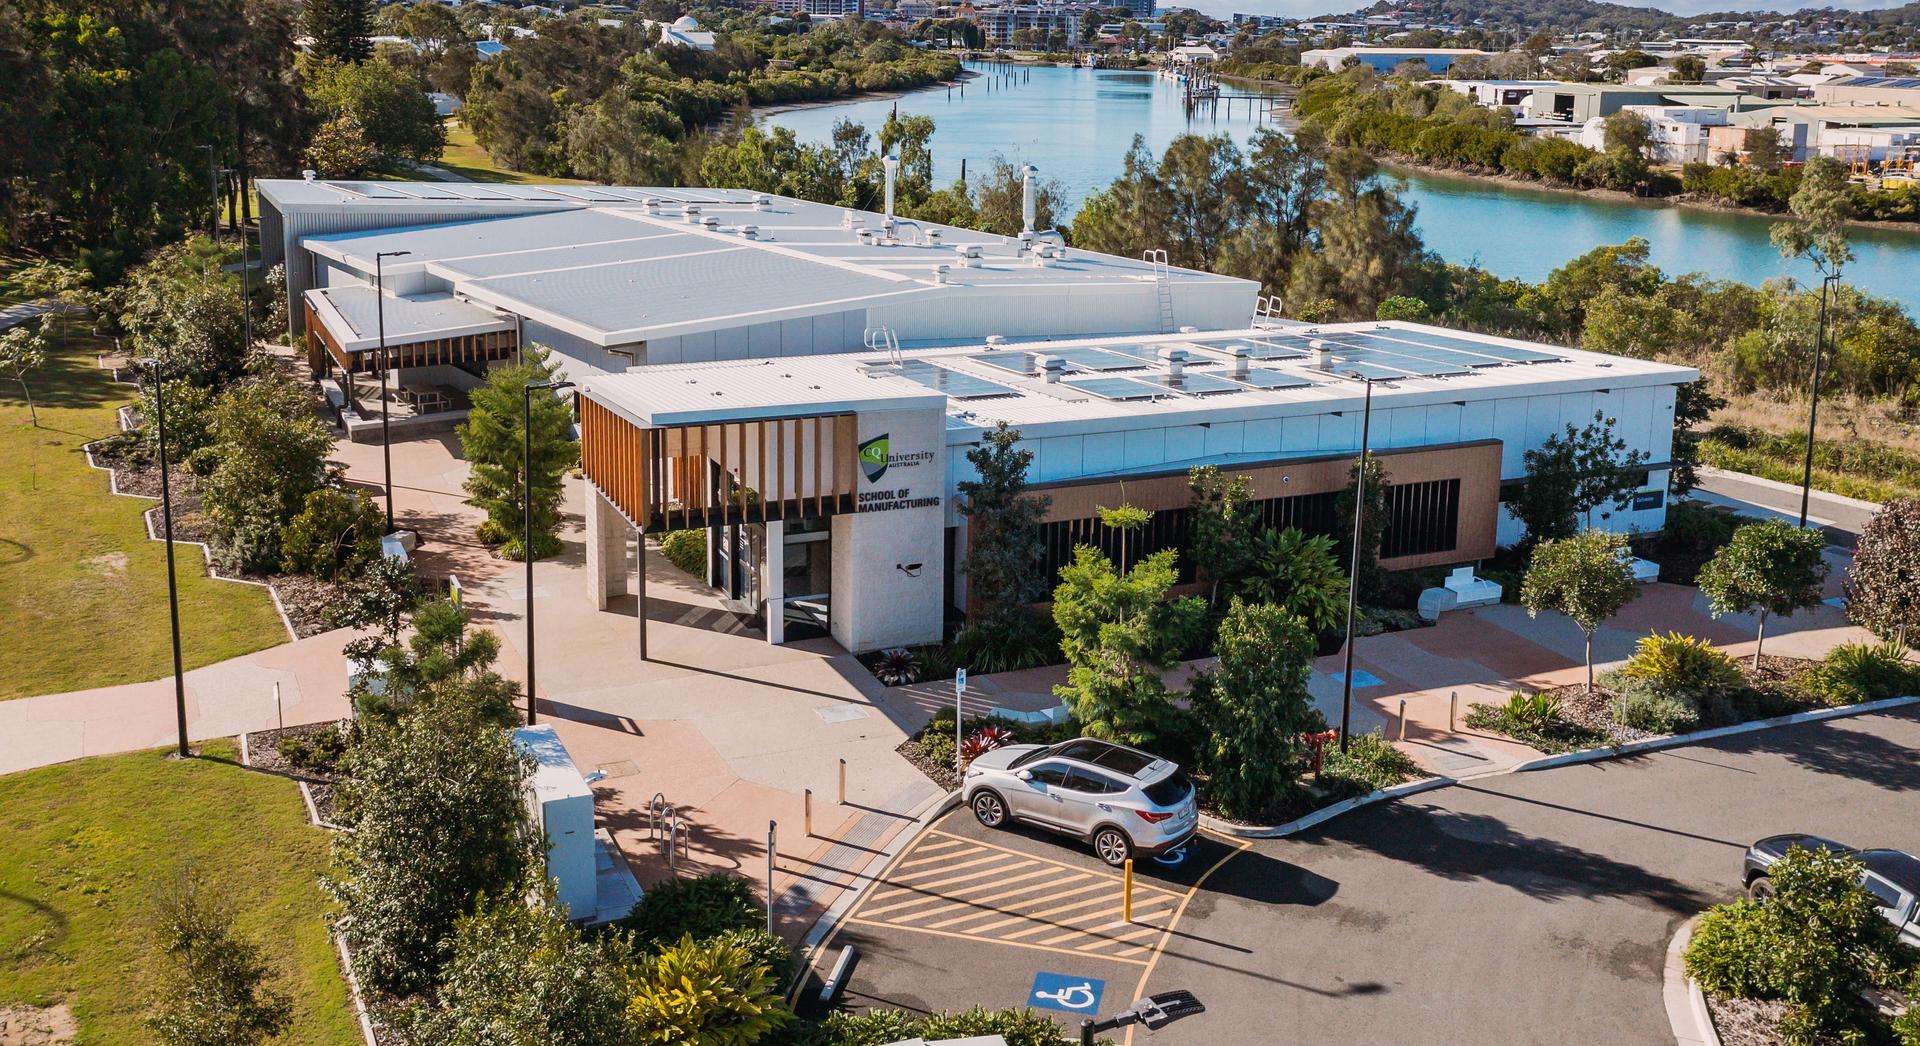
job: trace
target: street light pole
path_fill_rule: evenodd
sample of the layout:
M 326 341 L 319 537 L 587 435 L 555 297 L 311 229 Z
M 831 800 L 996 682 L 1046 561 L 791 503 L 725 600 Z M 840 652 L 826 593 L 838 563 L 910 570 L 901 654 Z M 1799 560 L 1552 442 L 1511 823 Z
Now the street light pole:
M 212 144 L 204 144 L 199 147 L 206 152 L 208 157 L 212 208 L 210 212 L 209 235 L 217 241 L 218 233 L 218 219 L 220 208 L 220 196 L 218 182 L 216 145 Z
M 1811 483 L 1815 451 L 1818 399 L 1823 371 L 1823 362 L 1828 335 L 1829 303 L 1831 290 L 1840 278 L 1839 271 L 1823 276 L 1820 305 L 1810 390 L 1809 418 L 1805 444 L 1803 475 L 1803 485 L 1798 524 L 1803 529 L 1808 523 Z
M 151 373 L 154 384 L 155 420 L 162 491 L 161 501 L 166 558 L 177 725 L 177 754 L 181 759 L 189 756 L 180 620 L 177 588 L 164 410 L 164 387 L 158 358 L 145 361 Z
M 390 445 L 389 376 L 390 364 L 384 327 L 384 294 L 383 263 L 385 258 L 409 256 L 411 251 L 376 252 L 376 312 L 381 371 L 382 450 L 385 475 L 386 532 L 391 535 L 395 529 L 394 502 Z
M 523 387 L 523 467 L 522 471 L 523 529 L 523 559 L 525 566 L 526 610 L 525 636 L 527 669 L 526 714 L 528 725 L 536 723 L 535 672 L 535 640 L 534 561 L 532 517 L 531 402 L 535 389 L 551 391 L 574 387 L 574 383 L 562 379 L 542 382 L 531 382 Z
M 1354 628 L 1357 598 L 1358 577 L 1367 492 L 1366 468 L 1369 452 L 1372 379 L 1366 378 L 1365 383 L 1360 451 L 1356 473 L 1356 490 L 1349 574 L 1349 591 L 1346 613 L 1343 684 L 1339 746 L 1342 753 L 1348 751 L 1354 672 Z

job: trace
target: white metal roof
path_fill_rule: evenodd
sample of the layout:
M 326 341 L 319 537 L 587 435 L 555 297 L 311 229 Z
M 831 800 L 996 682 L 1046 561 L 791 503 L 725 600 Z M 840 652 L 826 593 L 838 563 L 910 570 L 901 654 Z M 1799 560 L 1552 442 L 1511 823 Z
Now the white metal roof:
M 369 286 L 346 285 L 306 291 L 306 299 L 314 308 L 315 314 L 347 352 L 362 352 L 378 347 L 382 325 L 389 345 L 472 335 L 514 329 L 512 318 L 463 301 L 450 294 L 398 295 L 389 293 L 377 307 L 375 291 Z
M 1031 435 L 1061 435 L 1081 431 L 1314 414 L 1360 407 L 1366 383 L 1341 373 L 1352 359 L 1367 359 L 1382 367 L 1401 349 L 1426 352 L 1427 359 L 1405 358 L 1409 367 L 1465 359 L 1428 368 L 1462 371 L 1443 375 L 1384 377 L 1373 384 L 1376 406 L 1420 405 L 1683 383 L 1699 376 L 1690 368 L 1409 323 L 1371 322 L 1313 326 L 1282 324 L 1241 330 L 949 347 L 890 354 L 861 353 L 738 362 L 657 365 L 585 382 L 589 394 L 646 425 L 778 417 L 832 410 L 907 409 L 945 401 L 950 442 L 971 442 L 980 430 L 1004 420 Z M 1137 360 L 1135 368 L 1070 373 L 1059 383 L 995 366 L 980 359 L 986 353 L 1072 354 L 1085 349 L 1101 349 Z M 1163 389 L 1152 399 L 1109 400 L 1086 389 L 1106 378 L 1154 381 L 1169 375 L 1161 354 L 1170 348 L 1187 352 L 1186 376 L 1232 390 L 1193 394 Z M 1232 377 L 1237 344 L 1255 353 L 1303 353 L 1289 358 L 1249 359 L 1249 368 L 1273 371 L 1294 388 L 1251 388 Z M 903 375 L 897 362 L 941 368 L 940 381 L 995 385 L 977 398 L 951 398 Z M 1330 372 L 1305 353 L 1313 340 L 1332 345 L 1336 364 Z M 1475 352 L 1476 345 L 1489 353 L 1548 358 L 1519 363 Z
M 1011 237 L 902 220 L 889 238 L 881 214 L 737 190 L 439 183 L 262 182 L 275 207 L 353 211 L 358 225 L 381 212 L 451 214 L 449 221 L 307 236 L 300 243 L 309 251 L 362 274 L 372 274 L 380 253 L 406 251 L 379 263 L 389 277 L 424 272 L 457 293 L 557 327 L 597 345 L 615 345 L 818 314 L 910 298 L 966 297 L 970 288 L 1014 286 L 1035 289 L 1151 284 L 1162 275 L 1173 284 L 1253 285 L 1250 281 L 1182 268 L 1157 270 L 1148 262 L 1077 250 L 1042 259 Z

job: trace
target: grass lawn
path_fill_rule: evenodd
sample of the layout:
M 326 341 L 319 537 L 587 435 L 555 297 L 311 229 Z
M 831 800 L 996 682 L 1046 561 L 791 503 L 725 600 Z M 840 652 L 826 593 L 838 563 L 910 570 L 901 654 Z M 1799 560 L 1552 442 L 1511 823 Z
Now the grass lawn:
M 0 700 L 159 678 L 171 672 L 164 545 L 147 539 L 141 513 L 154 502 L 110 495 L 108 473 L 88 467 L 81 444 L 116 431 L 115 408 L 133 399 L 130 387 L 115 384 L 94 363 L 99 345 L 65 321 L 46 365 L 29 377 L 41 421 L 35 428 L 17 382 L 0 380 Z M 286 632 L 265 589 L 208 578 L 197 546 L 177 546 L 184 650 L 189 669 L 288 641 Z
M 542 183 L 587 184 L 581 179 L 549 177 L 511 170 L 502 166 L 483 148 L 477 143 L 471 130 L 458 120 L 448 120 L 447 125 L 447 145 L 440 160 L 433 165 L 446 170 L 467 181 L 501 183 Z
M 240 768 L 232 741 L 206 742 L 201 758 L 174 762 L 162 751 L 87 759 L 0 777 L 0 1006 L 68 1004 L 77 1020 L 80 1043 L 151 1042 L 143 1021 L 156 970 L 151 938 L 151 900 L 189 866 L 206 874 L 238 913 L 238 927 L 278 972 L 277 985 L 294 1000 L 295 1020 L 286 1042 L 347 1044 L 358 1041 L 358 1030 L 322 917 L 328 903 L 315 879 L 328 860 L 326 834 L 308 825 L 296 788 L 290 781 Z

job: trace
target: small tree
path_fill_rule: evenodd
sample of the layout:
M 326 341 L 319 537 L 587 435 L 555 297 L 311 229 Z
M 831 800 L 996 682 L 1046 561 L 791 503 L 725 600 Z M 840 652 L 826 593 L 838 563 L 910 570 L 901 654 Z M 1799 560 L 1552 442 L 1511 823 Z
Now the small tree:
M 1378 600 L 1383 584 L 1382 572 L 1379 566 L 1379 553 L 1387 522 L 1387 504 L 1390 485 L 1380 459 L 1370 452 L 1364 464 L 1366 495 L 1360 540 L 1360 553 L 1356 575 L 1351 581 L 1356 585 L 1359 601 L 1370 603 Z M 1352 539 L 1351 522 L 1360 488 L 1361 464 L 1357 462 L 1349 471 L 1348 482 L 1336 500 L 1335 515 L 1341 522 L 1342 546 Z
M 1344 613 L 1348 582 L 1334 556 L 1332 539 L 1324 536 L 1309 536 L 1295 528 L 1261 531 L 1251 543 L 1247 567 L 1231 591 L 1248 602 L 1272 604 L 1298 616 L 1315 635 L 1338 627 Z
M 37 410 L 28 381 L 28 374 L 46 364 L 47 340 L 38 323 L 24 323 L 0 334 L 0 370 L 17 381 L 29 407 L 32 426 L 38 427 Z
M 369 660 L 388 647 L 397 645 L 405 620 L 421 600 L 421 587 L 415 570 L 409 561 L 382 556 L 376 559 L 349 589 L 344 598 L 332 602 L 327 609 L 327 621 L 334 627 L 377 629 L 376 634 L 349 642 L 342 651 L 351 660 Z
M 1135 534 L 1145 529 L 1152 519 L 1152 512 L 1124 502 L 1114 508 L 1098 507 L 1096 511 L 1103 526 L 1119 533 L 1119 566 L 1124 573 L 1129 567 L 1130 553 Z
M 586 935 L 572 925 L 549 884 L 536 888 L 532 902 L 512 898 L 487 901 L 457 924 L 435 1006 L 416 1003 L 393 1022 L 404 1040 L 411 1043 L 537 1043 L 558 1046 L 611 1046 L 622 1041 L 632 961 L 618 936 Z
M 485 385 L 472 392 L 472 414 L 457 430 L 472 470 L 465 486 L 471 496 L 468 503 L 485 510 L 488 518 L 478 527 L 478 536 L 510 559 L 523 559 L 522 541 L 525 524 L 523 433 L 526 429 L 524 391 L 528 385 L 551 380 L 553 372 L 546 349 L 530 346 L 525 363 L 493 369 Z M 565 400 L 537 389 L 531 399 L 532 523 L 535 559 L 557 553 L 562 548 L 558 536 L 564 473 L 578 462 L 578 448 L 571 438 L 572 413 Z
M 1702 568 L 1696 581 L 1715 617 L 1727 614 L 1758 613 L 1758 621 L 1753 666 L 1759 667 L 1767 620 L 1771 614 L 1790 615 L 1799 609 L 1817 605 L 1828 568 L 1823 556 L 1826 540 L 1818 530 L 1798 528 L 1782 520 L 1772 519 L 1741 526 L 1730 540 Z
M 171 1046 L 224 1046 L 265 1042 L 281 1035 L 292 1022 L 291 998 L 270 983 L 272 975 L 256 946 L 236 935 L 232 908 L 224 902 L 214 886 L 191 874 L 160 898 L 158 905 L 158 940 L 164 972 L 151 1000 L 152 1013 L 146 1022 L 158 1040 Z
M 1027 473 L 1033 458 L 1032 452 L 1019 447 L 1020 433 L 1002 421 L 984 436 L 980 445 L 966 452 L 977 478 L 958 483 L 962 513 L 967 519 L 967 553 L 964 568 L 968 584 L 968 603 L 981 609 L 968 628 L 984 640 L 1009 640 L 1027 626 L 1031 618 L 1028 608 L 1043 597 L 1051 580 L 1040 575 L 1044 549 L 1040 522 L 1047 510 L 1048 498 L 1027 493 Z
M 333 872 L 322 882 L 342 908 L 337 925 L 353 955 L 354 970 L 364 986 L 381 997 L 402 998 L 437 986 L 448 943 L 461 917 L 473 911 L 480 896 L 504 896 L 522 883 L 536 857 L 522 789 L 530 767 L 514 749 L 508 733 L 452 701 L 423 704 L 390 723 L 367 719 L 346 758 L 340 805 L 355 830 L 336 839 Z
M 1177 578 L 1174 552 L 1167 549 L 1149 556 L 1122 575 L 1103 554 L 1088 545 L 1076 549 L 1075 562 L 1061 571 L 1061 583 L 1054 592 L 1053 614 L 1062 635 L 1061 647 L 1069 663 L 1068 683 L 1053 689 L 1091 735 L 1137 744 L 1150 744 L 1170 727 L 1176 710 L 1160 677 L 1198 635 L 1206 618 L 1205 602 L 1194 597 L 1168 602 L 1164 597 Z
M 1517 498 L 1509 508 L 1526 527 L 1528 540 L 1541 541 L 1573 536 L 1583 517 L 1591 527 L 1593 510 L 1606 503 L 1616 510 L 1623 508 L 1639 485 L 1639 473 L 1649 458 L 1644 451 L 1627 451 L 1625 442 L 1614 435 L 1614 420 L 1597 411 L 1592 422 L 1578 430 L 1569 423 L 1563 434 L 1549 437 L 1540 448 L 1524 452 L 1526 478 Z
M 1853 623 L 1868 628 L 1884 639 L 1903 638 L 1909 629 L 1920 630 L 1920 499 L 1909 498 L 1888 502 L 1867 524 L 1859 540 L 1845 584 L 1847 613 Z
M 357 707 L 371 716 L 391 718 L 411 708 L 433 704 L 456 704 L 482 721 L 504 729 L 521 724 L 519 684 L 500 675 L 493 667 L 501 642 L 493 631 L 469 630 L 470 612 L 444 599 L 416 607 L 412 620 L 414 632 L 403 645 L 389 645 L 377 655 L 384 666 L 384 686 L 380 693 L 356 694 Z
M 1209 583 L 1209 604 L 1218 606 L 1223 581 L 1230 585 L 1243 576 L 1249 566 L 1252 541 L 1258 518 L 1253 506 L 1249 481 L 1245 475 L 1226 476 L 1216 466 L 1200 466 L 1190 471 L 1190 544 L 1194 565 Z
M 1627 541 L 1625 536 L 1591 529 L 1572 537 L 1542 541 L 1535 549 L 1521 587 L 1520 600 L 1532 617 L 1544 610 L 1560 613 L 1573 620 L 1583 633 L 1585 643 L 1586 689 L 1592 692 L 1594 674 L 1592 640 L 1597 628 L 1640 594 L 1630 567 Z
M 1707 379 L 1702 378 L 1676 387 L 1672 464 L 1668 477 L 1669 492 L 1676 497 L 1690 493 L 1697 486 L 1699 451 L 1702 436 L 1699 429 L 1715 412 L 1726 405 L 1726 400 L 1712 393 Z
M 1302 619 L 1276 606 L 1247 604 L 1235 599 L 1220 627 L 1217 646 L 1219 666 L 1195 679 L 1191 699 L 1203 737 L 1202 761 L 1209 769 L 1211 794 L 1227 813 L 1239 816 L 1259 815 L 1294 786 L 1299 766 L 1301 735 L 1324 727 L 1307 687 L 1315 645 L 1313 634 Z
M 380 541 L 385 528 L 381 510 L 365 492 L 329 487 L 310 492 L 300 513 L 288 522 L 281 535 L 282 569 L 290 573 L 302 573 L 335 583 L 356 577 L 381 555 Z
M 223 559 L 243 570 L 269 572 L 281 565 L 281 527 L 301 511 L 309 494 L 322 486 L 332 437 L 316 415 L 306 390 L 290 380 L 264 376 L 241 382 L 221 396 L 213 412 L 211 453 L 218 461 L 201 492 L 213 529 L 213 543 Z

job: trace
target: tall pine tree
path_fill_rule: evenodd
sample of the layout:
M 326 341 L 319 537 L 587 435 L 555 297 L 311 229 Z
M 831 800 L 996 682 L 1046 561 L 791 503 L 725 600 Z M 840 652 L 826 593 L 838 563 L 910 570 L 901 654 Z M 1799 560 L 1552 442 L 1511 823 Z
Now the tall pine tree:
M 311 40 L 309 52 L 316 58 L 350 63 L 362 62 L 372 55 L 371 30 L 374 10 L 372 0 L 305 0 L 301 29 Z
M 477 535 L 513 560 L 523 558 L 523 393 L 528 384 L 550 380 L 553 374 L 548 352 L 539 346 L 527 346 L 523 363 L 492 370 L 486 384 L 472 391 L 472 412 L 458 432 L 472 471 L 466 483 L 470 503 L 485 510 L 488 517 L 478 528 Z M 561 546 L 558 536 L 563 474 L 578 461 L 578 449 L 570 434 L 572 416 L 567 401 L 544 390 L 535 390 L 531 399 L 532 523 L 535 558 L 557 553 Z

